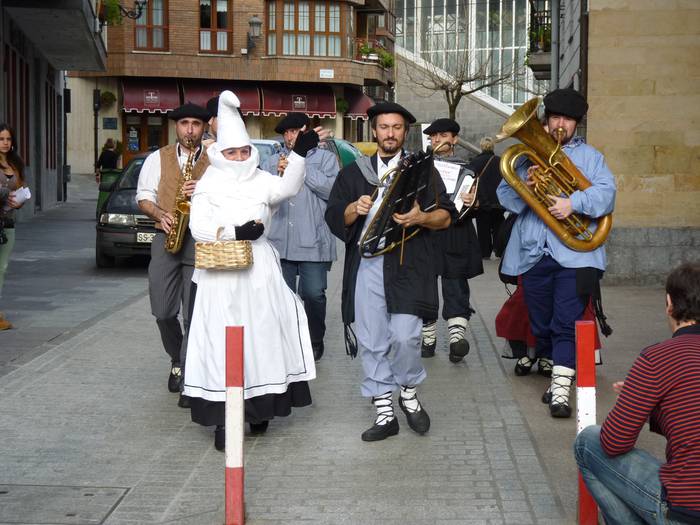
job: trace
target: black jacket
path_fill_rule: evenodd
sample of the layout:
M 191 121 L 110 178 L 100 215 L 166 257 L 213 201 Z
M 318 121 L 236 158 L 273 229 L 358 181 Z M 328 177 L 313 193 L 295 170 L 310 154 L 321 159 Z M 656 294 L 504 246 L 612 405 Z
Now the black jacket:
M 501 181 L 502 177 L 500 170 L 500 157 L 491 152 L 483 152 L 473 158 L 468 166 L 477 176 L 483 171 L 481 175 L 478 189 L 479 209 L 481 210 L 502 209 L 495 192 Z M 486 165 L 486 170 L 483 169 Z
M 483 267 L 480 247 L 472 219 L 475 215 L 477 209 L 473 209 L 461 219 L 455 221 L 445 230 L 432 231 L 428 233 L 432 237 L 436 263 L 436 271 L 438 275 L 450 278 L 473 278 L 483 273 Z M 464 165 L 462 159 L 455 157 L 442 157 L 439 159 Z
M 412 314 L 422 318 L 436 318 L 438 313 L 438 294 L 435 276 L 436 272 L 430 238 L 423 229 L 418 235 L 406 242 L 403 251 L 403 264 L 400 264 L 400 249 L 396 249 L 384 255 L 384 289 L 388 313 Z M 342 302 L 342 318 L 345 325 L 354 322 L 354 301 L 356 280 L 361 258 L 358 244 L 367 216 L 360 216 L 350 227 L 345 227 L 344 214 L 346 207 L 363 195 L 372 195 L 375 188 L 363 175 L 355 161 L 340 171 L 332 189 L 325 214 L 325 219 L 332 232 L 346 244 L 343 281 Z M 446 193 L 444 185 L 438 174 L 434 171 L 435 185 L 431 184 L 418 198 L 422 210 L 436 201 L 435 193 L 438 193 L 438 208 L 447 210 L 454 220 L 456 213 L 455 208 Z M 372 157 L 372 164 L 376 174 L 377 164 L 376 155 Z

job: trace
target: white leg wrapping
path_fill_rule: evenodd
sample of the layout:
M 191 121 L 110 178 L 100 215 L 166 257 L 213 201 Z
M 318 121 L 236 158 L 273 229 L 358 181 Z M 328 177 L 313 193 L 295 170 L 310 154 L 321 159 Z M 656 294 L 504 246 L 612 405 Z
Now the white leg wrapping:
M 557 365 L 555 365 L 552 372 L 551 391 L 552 397 L 551 402 L 552 406 L 556 404 L 568 406 L 569 402 L 570 389 L 575 375 L 575 370 L 573 369 Z
M 449 340 L 450 344 L 462 340 L 466 338 L 466 334 L 468 327 L 468 320 L 463 317 L 455 317 L 448 319 Z
M 390 422 L 394 418 L 394 414 L 392 396 L 392 392 L 388 392 L 374 397 L 373 396 L 372 401 L 375 406 L 377 414 L 375 424 L 380 425 L 384 425 Z
M 436 331 L 437 321 L 434 322 L 423 324 L 422 331 L 422 343 L 426 346 L 430 346 L 436 343 Z

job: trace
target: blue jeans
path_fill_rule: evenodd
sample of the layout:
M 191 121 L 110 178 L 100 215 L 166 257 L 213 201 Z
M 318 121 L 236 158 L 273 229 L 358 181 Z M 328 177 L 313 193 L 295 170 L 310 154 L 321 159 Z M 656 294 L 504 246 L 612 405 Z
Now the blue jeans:
M 645 451 L 635 448 L 623 455 L 610 457 L 603 451 L 600 441 L 600 426 L 592 425 L 585 429 L 577 436 L 574 446 L 575 457 L 588 490 L 596 501 L 605 518 L 606 525 L 660 524 L 678 524 L 682 523 L 667 518 L 667 504 L 661 497 L 662 487 L 659 477 L 660 461 Z
M 321 262 L 293 261 L 282 259 L 281 263 L 283 276 L 290 289 L 299 295 L 303 302 L 309 325 L 310 336 L 312 344 L 322 344 L 325 333 L 326 302 L 327 274 L 331 267 L 332 262 Z M 297 276 L 299 277 L 297 286 Z

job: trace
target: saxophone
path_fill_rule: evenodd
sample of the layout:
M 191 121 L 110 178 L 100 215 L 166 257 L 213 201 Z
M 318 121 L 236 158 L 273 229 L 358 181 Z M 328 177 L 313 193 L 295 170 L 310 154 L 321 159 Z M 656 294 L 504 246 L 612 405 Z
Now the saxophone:
M 175 206 L 173 212 L 173 223 L 170 232 L 166 235 L 165 248 L 169 253 L 176 254 L 181 250 L 186 232 L 189 224 L 190 208 L 191 204 L 189 199 L 183 194 L 184 183 L 192 179 L 194 155 L 195 153 L 193 140 L 189 138 L 184 138 L 185 146 L 190 150 L 179 184 L 176 196 Z

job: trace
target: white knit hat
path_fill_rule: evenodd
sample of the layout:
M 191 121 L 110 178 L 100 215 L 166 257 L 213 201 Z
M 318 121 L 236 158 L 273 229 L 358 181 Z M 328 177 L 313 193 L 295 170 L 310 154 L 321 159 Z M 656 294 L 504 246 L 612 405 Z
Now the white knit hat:
M 240 106 L 240 102 L 237 96 L 232 92 L 227 90 L 222 92 L 219 97 L 218 113 L 217 118 L 217 137 L 216 141 L 219 146 L 220 151 L 230 148 L 238 148 L 251 145 L 250 139 L 243 121 L 238 109 Z

